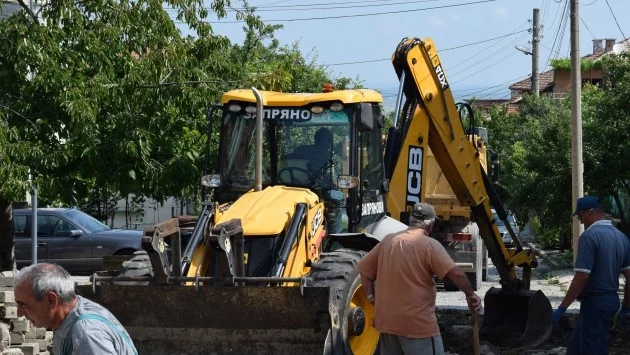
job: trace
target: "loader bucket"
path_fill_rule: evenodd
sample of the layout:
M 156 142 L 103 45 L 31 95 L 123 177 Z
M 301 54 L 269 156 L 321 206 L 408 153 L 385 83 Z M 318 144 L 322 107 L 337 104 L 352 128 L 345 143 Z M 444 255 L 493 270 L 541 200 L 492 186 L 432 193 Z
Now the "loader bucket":
M 481 334 L 485 339 L 496 341 L 504 339 L 520 339 L 520 344 L 513 345 L 527 347 L 535 347 L 545 341 L 552 331 L 552 308 L 550 302 L 543 292 L 523 289 L 516 292 L 508 292 L 501 289 L 492 287 L 487 292 L 484 299 L 485 306 L 484 317 Z
M 108 308 L 124 326 L 129 333 L 140 355 L 195 354 L 323 354 L 330 323 L 329 310 L 329 289 L 324 287 L 304 287 L 302 295 L 299 287 L 196 287 L 173 285 L 164 286 L 156 285 L 105 285 L 97 286 L 94 293 L 92 286 L 77 286 L 77 293 Z

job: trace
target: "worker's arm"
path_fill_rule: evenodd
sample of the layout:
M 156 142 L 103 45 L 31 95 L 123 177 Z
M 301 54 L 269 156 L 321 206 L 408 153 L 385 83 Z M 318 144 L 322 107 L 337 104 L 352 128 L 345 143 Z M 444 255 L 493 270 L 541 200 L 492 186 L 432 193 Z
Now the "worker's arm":
M 478 295 L 475 294 L 471 284 L 468 278 L 462 270 L 462 269 L 456 266 L 447 273 L 445 277 L 458 287 L 466 296 L 467 301 L 471 310 L 479 311 L 481 308 L 481 300 Z
M 592 236 L 587 229 L 580 237 L 578 244 L 578 252 L 576 258 L 574 270 L 575 274 L 568 290 L 559 308 L 568 308 L 573 302 L 583 291 L 590 277 L 590 273 L 594 266 L 596 258 L 596 252 L 597 248 L 592 241 Z
M 460 268 L 456 266 L 449 271 L 446 275 L 446 278 L 454 284 L 463 292 L 464 292 L 467 297 L 475 293 L 470 282 L 468 278 L 465 274 Z
M 358 263 L 358 270 L 360 274 L 360 277 L 364 292 L 369 302 L 375 304 L 375 294 L 374 283 L 377 277 L 378 262 L 378 258 L 379 254 L 383 241 L 377 245 Z
M 568 290 L 563 300 L 560 305 L 560 307 L 568 308 L 573 302 L 582 292 L 588 281 L 590 277 L 590 274 L 585 272 L 576 271 L 572 281 Z
M 375 292 L 374 287 L 374 280 L 370 279 L 370 278 L 363 274 L 360 275 L 361 279 L 361 283 L 365 292 L 366 296 L 371 303 L 374 303 L 375 295 L 374 297 Z

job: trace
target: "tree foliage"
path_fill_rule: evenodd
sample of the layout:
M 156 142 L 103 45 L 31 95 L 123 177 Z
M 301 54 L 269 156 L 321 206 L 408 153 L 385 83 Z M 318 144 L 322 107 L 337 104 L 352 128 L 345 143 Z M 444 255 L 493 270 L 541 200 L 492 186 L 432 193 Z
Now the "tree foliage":
M 501 179 L 498 189 L 503 200 L 524 222 L 535 216 L 540 241 L 550 247 L 570 247 L 572 198 L 571 191 L 571 120 L 570 99 L 559 101 L 544 97 L 524 96 L 518 112 L 509 114 L 505 109 L 494 108 L 491 114 L 492 120 L 487 123 L 489 135 L 489 145 L 501 155 Z M 626 168 L 630 163 L 630 149 L 626 143 L 630 138 L 630 83 L 630 61 L 624 55 L 606 57 L 601 64 L 605 74 L 603 87 L 587 86 L 583 89 L 582 106 L 583 137 L 584 187 L 585 194 L 602 196 L 607 203 L 606 208 L 614 212 L 627 225 L 627 203 L 630 192 L 629 175 Z
M 62 0 L 47 3 L 35 13 L 22 1 L 22 11 L 0 22 L 0 114 L 0 207 L 22 200 L 29 186 L 29 170 L 40 192 L 41 203 L 88 204 L 95 199 L 106 209 L 114 200 L 132 195 L 150 197 L 160 201 L 172 196 L 183 197 L 195 195 L 203 166 L 208 124 L 205 111 L 219 101 L 220 93 L 233 88 L 257 88 L 290 91 L 319 91 L 323 82 L 332 81 L 325 68 L 315 65 L 316 57 L 304 58 L 297 44 L 283 47 L 273 36 L 280 27 L 263 24 L 248 5 L 235 16 L 243 21 L 246 38 L 243 44 L 237 44 L 214 32 L 208 21 L 209 17 L 224 18 L 229 0 L 214 0 L 210 3 L 200 0 L 103 0 L 95 2 Z M 0 241 L 12 238 L 7 214 L 0 221 Z M 176 22 L 193 31 L 193 36 L 183 36 Z M 210 145 L 215 149 L 218 139 L 214 136 Z M 349 80 L 341 77 L 338 81 L 347 84 Z

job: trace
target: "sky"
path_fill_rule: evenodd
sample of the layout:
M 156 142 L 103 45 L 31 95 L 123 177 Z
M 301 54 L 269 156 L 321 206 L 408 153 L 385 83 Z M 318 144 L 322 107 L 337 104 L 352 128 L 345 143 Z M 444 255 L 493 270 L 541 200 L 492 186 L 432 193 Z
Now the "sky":
M 277 31 L 276 37 L 285 46 L 297 42 L 306 58 L 316 58 L 317 63 L 326 66 L 333 76 L 359 78 L 367 88 L 379 89 L 386 96 L 395 96 L 398 80 L 389 59 L 403 37 L 433 38 L 456 100 L 474 96 L 480 99 L 504 98 L 509 96 L 508 86 L 514 82 L 528 78 L 532 71 L 532 57 L 516 50 L 516 44 L 531 49 L 533 8 L 539 8 L 542 38 L 540 42 L 539 71 L 549 70 L 549 58 L 569 58 L 570 39 L 569 0 L 346 0 L 250 0 L 249 4 L 255 6 L 264 23 L 281 24 L 285 27 Z M 619 41 L 630 36 L 630 0 L 579 0 L 580 23 L 579 36 L 580 52 L 582 56 L 592 53 L 594 39 L 610 38 Z M 243 42 L 243 23 L 236 22 L 232 11 L 228 18 L 218 21 L 210 19 L 215 33 L 228 36 L 232 42 Z M 232 8 L 242 7 L 242 1 L 232 0 Z

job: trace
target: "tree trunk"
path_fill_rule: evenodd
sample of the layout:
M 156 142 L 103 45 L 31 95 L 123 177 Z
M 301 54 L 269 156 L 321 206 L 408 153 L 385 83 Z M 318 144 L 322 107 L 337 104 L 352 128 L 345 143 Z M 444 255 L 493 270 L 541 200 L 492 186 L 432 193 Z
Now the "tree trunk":
M 14 249 L 14 234 L 12 216 L 12 203 L 0 198 L 0 271 L 11 271 L 15 270 Z
M 613 191 L 612 195 L 614 199 L 617 209 L 619 213 L 619 217 L 622 223 L 623 222 L 625 221 L 625 212 L 620 198 L 618 193 L 615 191 Z

